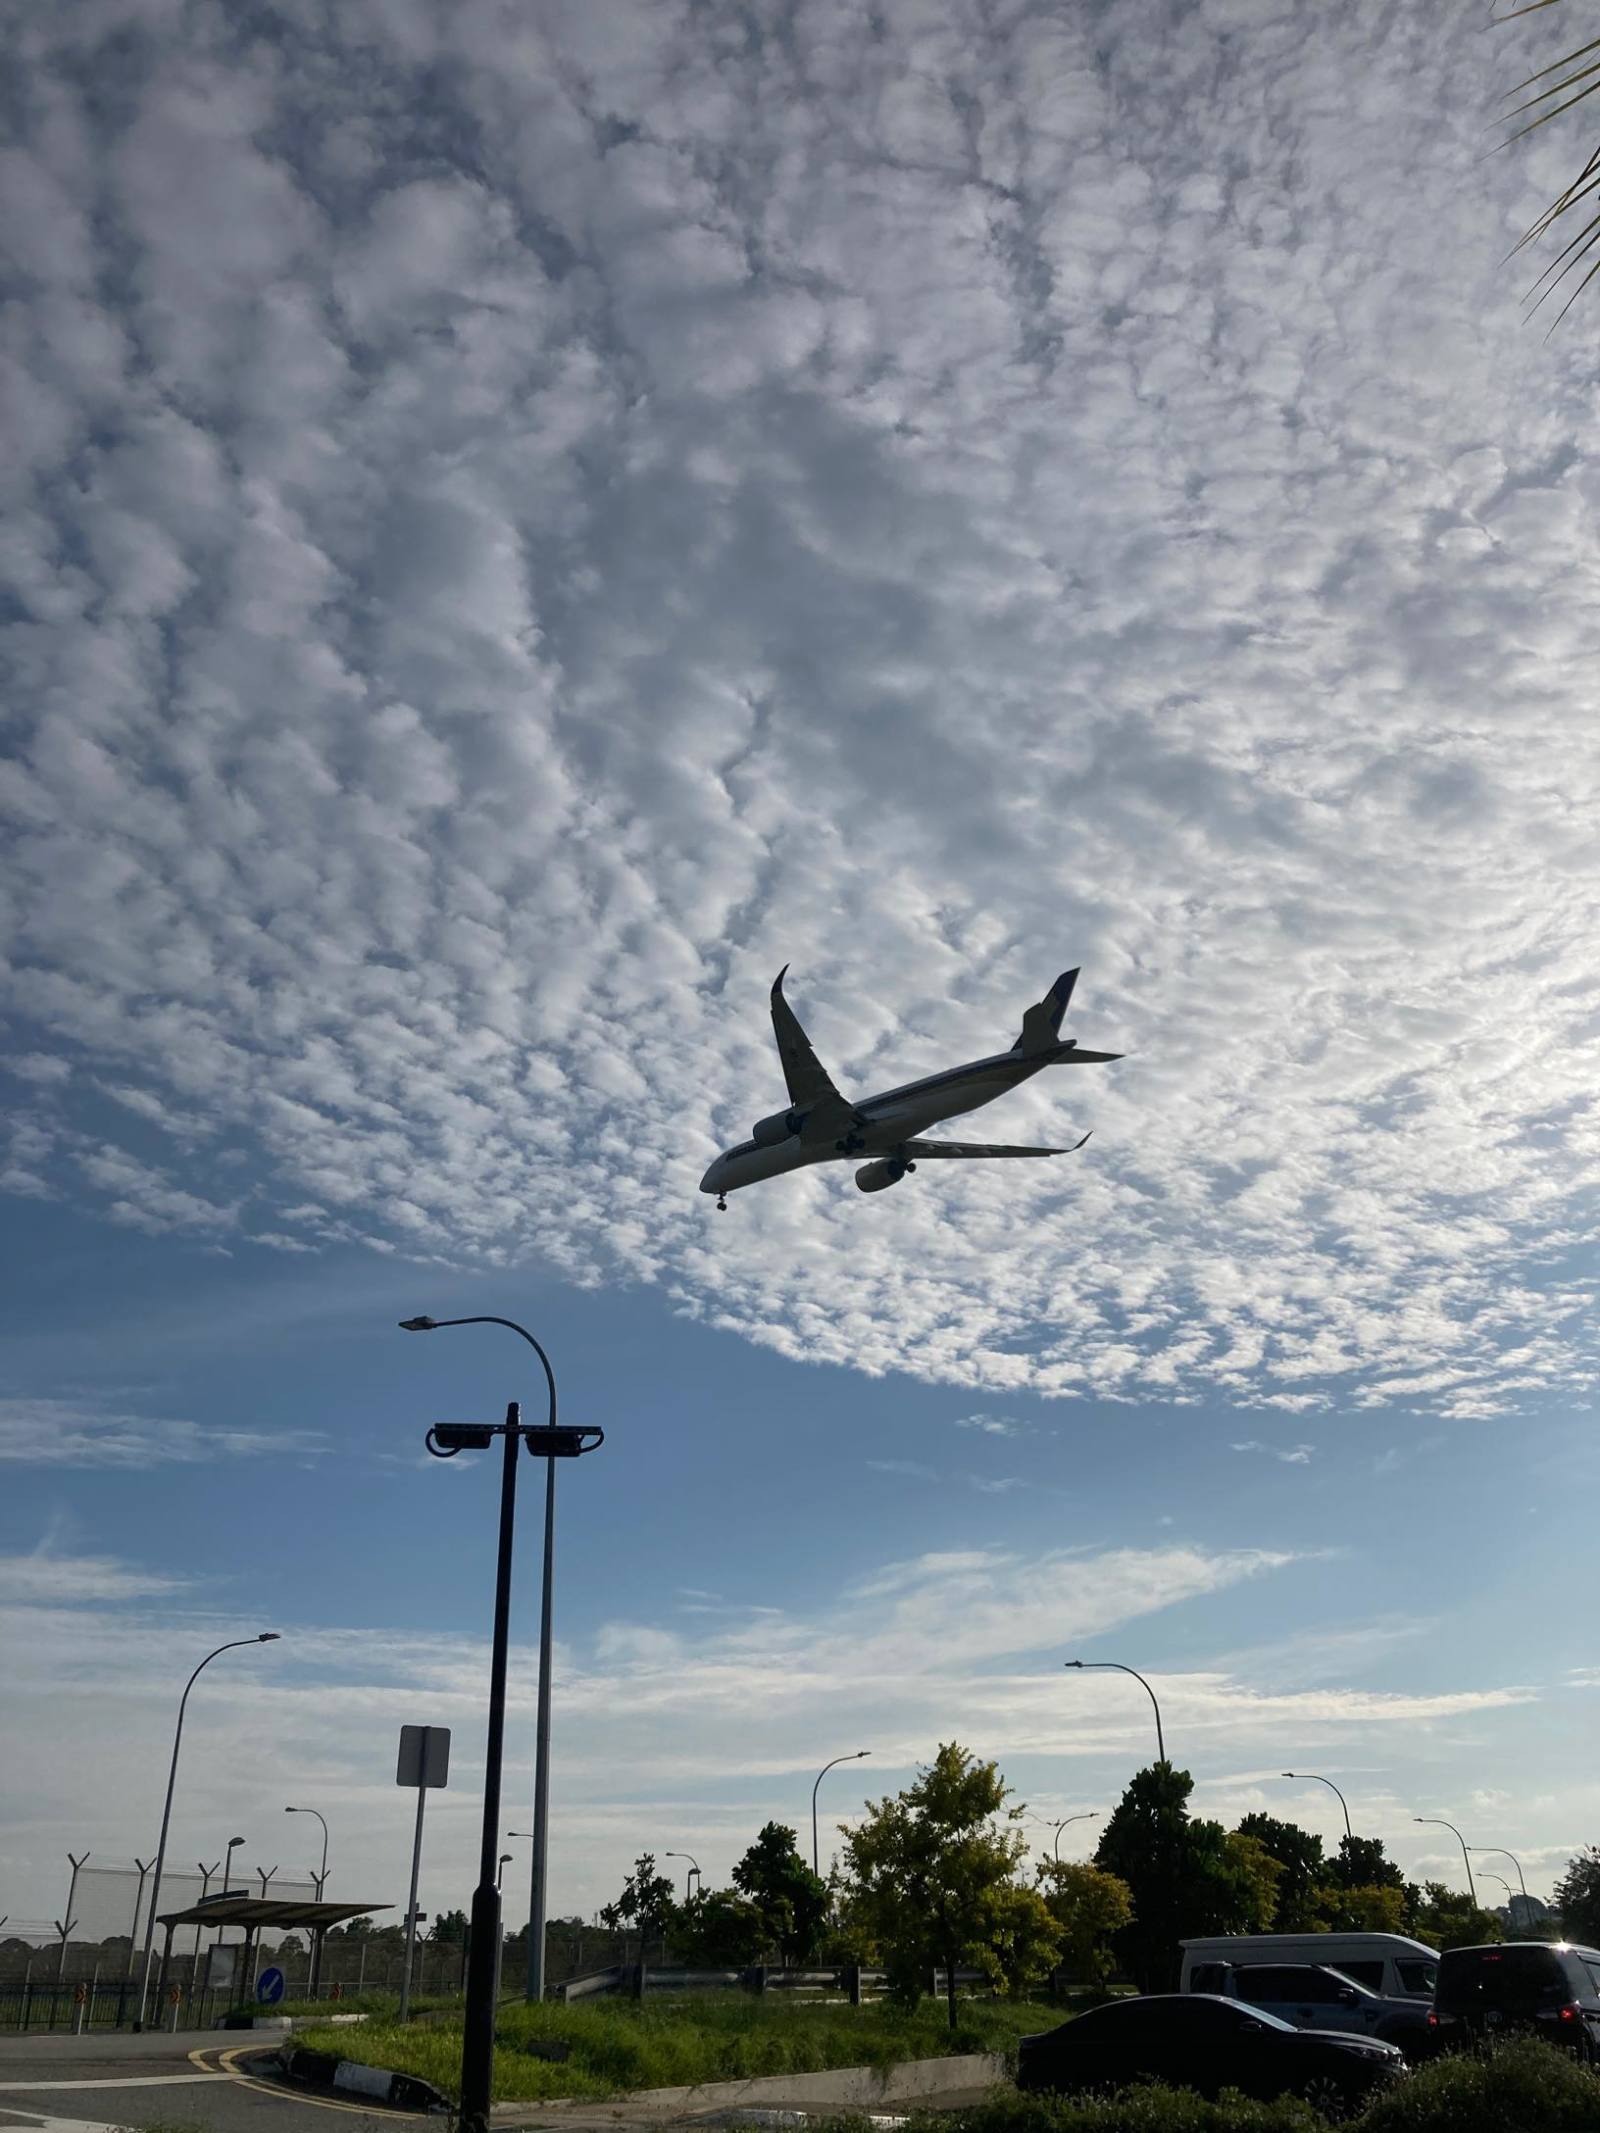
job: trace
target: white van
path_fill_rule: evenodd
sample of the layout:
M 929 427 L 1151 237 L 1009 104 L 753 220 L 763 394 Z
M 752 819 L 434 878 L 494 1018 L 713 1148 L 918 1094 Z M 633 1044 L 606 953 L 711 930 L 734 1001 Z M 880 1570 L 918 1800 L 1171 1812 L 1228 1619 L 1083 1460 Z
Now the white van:
M 1329 1932 L 1304 1934 L 1264 1934 L 1187 1939 L 1182 1941 L 1183 1959 L 1180 1989 L 1185 1992 L 1226 1992 L 1225 1970 L 1242 1965 L 1313 1964 L 1332 1968 L 1382 1997 L 1431 2003 L 1437 1978 L 1438 1951 L 1403 1935 L 1375 1932 Z

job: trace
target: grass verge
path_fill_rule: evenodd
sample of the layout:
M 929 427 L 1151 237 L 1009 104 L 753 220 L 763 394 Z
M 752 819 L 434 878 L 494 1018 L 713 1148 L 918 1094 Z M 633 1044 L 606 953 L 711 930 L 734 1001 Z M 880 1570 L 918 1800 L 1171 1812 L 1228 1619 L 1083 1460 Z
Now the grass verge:
M 950 2031 L 943 2005 L 927 2002 L 912 2015 L 886 2007 L 820 2006 L 750 1999 L 671 1999 L 583 2006 L 502 2004 L 497 2023 L 494 2092 L 497 2100 L 534 2101 L 558 2097 L 600 2098 L 641 2089 L 820 2071 L 859 2064 L 887 2068 L 908 2060 L 1011 2050 L 1020 2036 L 1057 2025 L 1061 2010 L 1028 2003 L 973 2001 L 962 2004 L 958 2029 Z M 297 2032 L 297 2043 L 420 2076 L 453 2097 L 459 2090 L 460 2022 L 406 2028 L 374 2018 L 355 2031 L 329 2028 Z M 561 2059 L 540 2055 L 565 2046 Z

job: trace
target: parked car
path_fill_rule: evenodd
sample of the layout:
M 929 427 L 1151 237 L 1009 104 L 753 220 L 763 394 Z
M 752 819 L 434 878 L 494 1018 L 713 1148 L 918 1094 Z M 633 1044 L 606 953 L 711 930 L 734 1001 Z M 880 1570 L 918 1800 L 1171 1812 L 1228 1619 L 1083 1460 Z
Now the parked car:
M 1439 1951 L 1407 1936 L 1382 1932 L 1353 1932 L 1216 1936 L 1183 1940 L 1182 1986 L 1185 1991 L 1204 1992 L 1220 1989 L 1207 1970 L 1217 1964 L 1314 1963 L 1336 1968 L 1354 1982 L 1389 1999 L 1415 1999 L 1425 2006 L 1433 2002 Z
M 1442 2046 L 1479 2041 L 1484 2036 L 1516 2029 L 1529 2030 L 1573 2051 L 1585 2065 L 1600 2065 L 1600 1950 L 1568 1943 L 1516 1942 L 1449 1949 L 1442 1956 L 1432 2019 L 1437 2042 Z
M 1226 2086 L 1262 2100 L 1293 2093 L 1334 2114 L 1359 2108 L 1373 2092 L 1407 2073 L 1404 2057 L 1396 2047 L 1374 2040 L 1295 2028 L 1271 2014 L 1219 1995 L 1177 1994 L 1128 1998 L 1096 2008 L 1051 2031 L 1020 2039 L 1016 2080 L 1019 2089 L 1073 2091 L 1117 2088 L 1142 2079 L 1163 2081 L 1214 2098 Z
M 1328 1963 L 1282 1963 L 1203 1966 L 1206 1977 L 1218 1973 L 1211 1991 L 1259 2007 L 1298 2028 L 1337 2031 L 1394 2043 L 1412 2060 L 1428 2056 L 1436 2043 L 1427 2006 L 1415 1999 L 1390 1999 L 1371 1991 Z

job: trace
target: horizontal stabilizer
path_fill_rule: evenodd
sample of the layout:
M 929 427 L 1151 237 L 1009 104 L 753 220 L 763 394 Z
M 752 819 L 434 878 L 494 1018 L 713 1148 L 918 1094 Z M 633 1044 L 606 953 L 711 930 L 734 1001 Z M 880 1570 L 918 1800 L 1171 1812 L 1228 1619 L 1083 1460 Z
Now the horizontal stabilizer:
M 1079 974 L 1076 967 L 1059 976 L 1042 1000 L 1025 1010 L 1021 1031 L 1011 1047 L 1013 1051 L 1029 1054 L 1050 1050 L 1058 1042 L 1061 1023 Z
M 1064 1153 L 1077 1152 L 1090 1136 L 1087 1132 L 1079 1141 L 1066 1147 L 1033 1147 L 1009 1145 L 942 1142 L 915 1139 L 905 1142 L 896 1155 L 915 1161 L 926 1159 L 967 1159 L 1045 1157 Z

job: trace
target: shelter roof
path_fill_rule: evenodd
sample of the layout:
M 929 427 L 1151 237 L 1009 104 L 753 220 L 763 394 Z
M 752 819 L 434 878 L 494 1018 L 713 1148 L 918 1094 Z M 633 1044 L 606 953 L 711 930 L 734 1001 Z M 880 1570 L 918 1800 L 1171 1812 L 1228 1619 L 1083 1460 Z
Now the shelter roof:
M 203 1900 L 174 1913 L 158 1914 L 161 1925 L 211 1924 L 277 1928 L 305 1927 L 327 1929 L 356 1917 L 394 1908 L 390 1903 L 338 1903 L 252 1897 L 230 1894 Z

